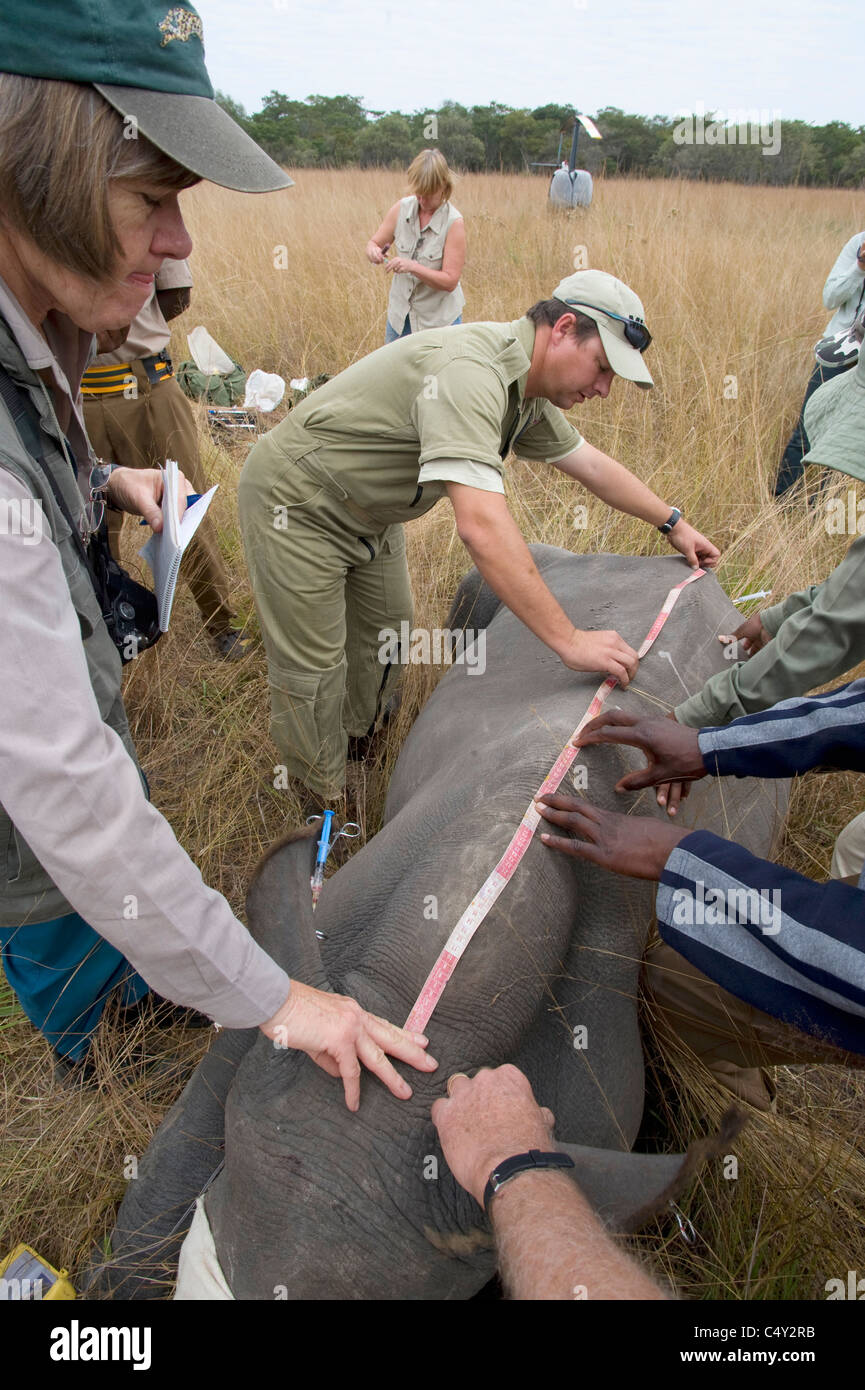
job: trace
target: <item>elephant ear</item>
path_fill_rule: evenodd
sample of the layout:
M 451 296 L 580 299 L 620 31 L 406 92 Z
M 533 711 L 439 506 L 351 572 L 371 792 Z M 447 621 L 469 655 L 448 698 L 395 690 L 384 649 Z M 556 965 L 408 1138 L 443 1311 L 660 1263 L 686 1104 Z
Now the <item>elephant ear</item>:
M 608 1150 L 557 1142 L 557 1148 L 571 1156 L 575 1165 L 572 1176 L 606 1227 L 621 1234 L 633 1234 L 655 1218 L 661 1216 L 692 1182 L 709 1158 L 729 1151 L 729 1146 L 744 1125 L 746 1117 L 732 1106 L 724 1115 L 717 1134 L 696 1141 L 685 1154 L 653 1155 Z
M 325 926 L 326 909 L 324 905 L 317 915 L 312 910 L 310 879 L 314 865 L 316 826 L 292 831 L 268 849 L 256 867 L 246 898 L 247 920 L 250 932 L 258 943 L 291 977 L 316 988 L 331 990 L 322 961 L 315 925 Z

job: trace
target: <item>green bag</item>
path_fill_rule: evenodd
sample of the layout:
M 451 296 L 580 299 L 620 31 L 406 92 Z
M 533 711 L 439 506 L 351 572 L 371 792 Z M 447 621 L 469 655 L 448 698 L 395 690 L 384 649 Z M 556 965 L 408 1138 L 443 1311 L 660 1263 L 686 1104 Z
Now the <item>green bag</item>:
M 215 374 L 209 375 L 199 370 L 194 361 L 188 360 L 179 364 L 175 370 L 176 380 L 186 395 L 192 399 L 205 399 L 211 404 L 221 406 L 233 406 L 242 402 L 245 396 L 246 376 L 240 364 L 236 363 L 233 371 L 225 375 Z

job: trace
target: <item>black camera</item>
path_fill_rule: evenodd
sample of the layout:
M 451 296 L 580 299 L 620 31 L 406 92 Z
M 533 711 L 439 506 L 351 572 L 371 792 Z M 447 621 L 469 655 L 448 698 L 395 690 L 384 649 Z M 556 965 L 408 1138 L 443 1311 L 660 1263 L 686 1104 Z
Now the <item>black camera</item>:
M 116 561 L 110 551 L 107 526 L 103 518 L 102 524 L 90 537 L 89 556 L 97 594 L 107 628 L 124 664 L 132 660 L 142 651 L 154 645 L 162 635 L 159 625 L 157 602 L 154 593 L 133 579 Z

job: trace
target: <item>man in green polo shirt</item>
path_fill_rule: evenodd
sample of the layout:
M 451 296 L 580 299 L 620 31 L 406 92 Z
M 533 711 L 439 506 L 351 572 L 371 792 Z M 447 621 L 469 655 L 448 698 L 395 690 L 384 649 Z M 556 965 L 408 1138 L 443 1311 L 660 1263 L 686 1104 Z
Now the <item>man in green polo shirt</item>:
M 653 383 L 641 355 L 651 340 L 638 296 L 614 276 L 591 269 L 570 276 L 522 318 L 508 324 L 480 323 L 429 330 L 386 346 L 354 364 L 311 395 L 251 451 L 239 483 L 240 522 L 267 655 L 272 709 L 271 731 L 287 770 L 321 799 L 335 798 L 343 789 L 348 738 L 364 736 L 374 725 L 397 671 L 380 661 L 380 631 L 412 621 L 412 602 L 402 526 L 448 496 L 470 558 L 502 601 L 572 670 L 605 672 L 626 684 L 638 665 L 635 651 L 615 632 L 577 630 L 544 583 L 505 502 L 503 478 L 507 455 L 553 464 L 610 505 L 659 528 L 692 565 L 715 565 L 719 551 L 624 467 L 589 444 L 560 412 L 596 395 L 607 397 L 615 374 L 648 389 Z

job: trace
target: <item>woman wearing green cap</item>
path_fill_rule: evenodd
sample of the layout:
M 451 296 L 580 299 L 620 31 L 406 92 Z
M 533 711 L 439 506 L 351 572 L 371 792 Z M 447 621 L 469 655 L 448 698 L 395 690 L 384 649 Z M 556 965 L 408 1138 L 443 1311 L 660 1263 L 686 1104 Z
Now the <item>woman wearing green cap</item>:
M 389 1053 L 425 1071 L 435 1069 L 422 1040 L 364 1012 L 356 1002 L 294 983 L 255 943 L 221 896 L 207 887 L 164 819 L 148 802 L 121 700 L 121 659 L 103 618 L 103 599 L 88 563 L 103 501 L 161 528 L 161 476 L 157 471 L 96 470 L 80 414 L 79 384 L 97 333 L 124 330 L 148 298 L 163 258 L 186 259 L 192 247 L 178 205 L 178 192 L 203 178 L 243 191 L 275 190 L 292 182 L 216 105 L 204 63 L 200 18 L 191 7 L 144 2 L 121 8 L 101 0 L 23 1 L 0 14 L 0 584 L 4 613 L 0 631 L 0 947 L 5 972 L 28 1015 L 52 1043 L 63 1071 L 82 1075 L 95 1028 L 110 995 L 134 1011 L 150 988 L 229 1027 L 259 1026 L 282 1044 L 303 1049 L 344 1084 L 348 1107 L 357 1109 L 361 1061 L 402 1098 L 411 1092 L 384 1054 Z

